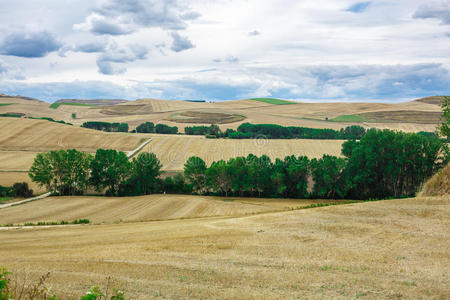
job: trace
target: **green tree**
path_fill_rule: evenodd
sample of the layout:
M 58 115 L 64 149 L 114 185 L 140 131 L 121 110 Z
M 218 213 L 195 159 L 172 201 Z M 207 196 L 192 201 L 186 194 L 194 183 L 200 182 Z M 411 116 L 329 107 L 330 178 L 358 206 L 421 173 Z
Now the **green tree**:
M 441 117 L 442 124 L 441 122 L 441 124 L 438 128 L 440 134 L 447 137 L 447 141 L 450 137 L 450 97 L 444 97 L 444 98 L 441 105 L 443 111 Z
M 334 198 L 344 198 L 352 184 L 348 182 L 348 178 L 344 174 L 346 163 L 345 159 L 329 155 L 325 155 L 319 159 L 313 159 L 311 162 L 311 172 L 314 183 L 313 194 L 316 197 L 333 199 Z
M 158 189 L 158 178 L 161 173 L 161 168 L 162 166 L 159 160 L 154 153 L 143 152 L 145 153 L 140 153 L 137 157 L 133 159 L 132 166 L 132 172 L 131 185 L 134 186 L 135 193 L 145 195 L 155 193 Z
M 81 152 L 74 149 L 53 151 L 38 154 L 35 159 L 30 169 L 29 174 L 30 178 L 40 186 L 45 186 L 50 191 L 59 193 L 61 195 L 72 195 L 81 194 L 85 192 L 89 183 L 89 176 L 90 164 L 92 160 L 92 155 L 87 153 Z
M 220 159 L 220 161 L 212 163 L 210 167 L 206 171 L 206 177 L 207 185 L 212 191 L 217 192 L 224 194 L 228 197 L 228 194 L 231 190 L 232 186 L 231 177 L 229 173 L 228 163 Z
M 127 155 L 123 152 L 119 152 L 115 150 L 111 150 L 97 149 L 95 156 L 91 163 L 91 172 L 90 183 L 98 192 L 106 188 L 107 188 L 106 195 L 116 195 L 119 190 L 119 185 L 130 177 L 131 164 L 128 160 Z
M 155 131 L 155 126 L 153 122 L 145 122 L 136 127 L 136 132 L 141 133 L 154 133 Z
M 193 156 L 189 158 L 184 165 L 184 174 L 186 178 L 192 185 L 194 192 L 201 193 L 205 191 L 206 175 L 206 171 L 207 167 L 205 162 L 201 158 Z
M 118 126 L 118 127 L 117 131 L 120 132 L 128 132 L 129 128 L 129 125 L 126 123 L 120 123 Z

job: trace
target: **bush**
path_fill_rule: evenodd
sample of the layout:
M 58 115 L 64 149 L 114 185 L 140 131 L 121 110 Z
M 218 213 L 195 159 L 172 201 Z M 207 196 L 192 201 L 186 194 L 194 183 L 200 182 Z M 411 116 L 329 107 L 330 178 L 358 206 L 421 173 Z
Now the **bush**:
M 28 198 L 32 196 L 33 194 L 33 190 L 28 188 L 28 183 L 24 182 L 20 183 L 15 183 L 13 186 L 13 188 L 15 192 L 15 196 L 18 197 Z

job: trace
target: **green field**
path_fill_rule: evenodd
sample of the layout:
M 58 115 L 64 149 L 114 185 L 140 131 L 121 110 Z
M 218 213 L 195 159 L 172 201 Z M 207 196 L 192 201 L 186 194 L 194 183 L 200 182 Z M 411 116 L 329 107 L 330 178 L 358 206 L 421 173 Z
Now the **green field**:
M 279 99 L 271 98 L 253 98 L 249 99 L 252 100 L 267 103 L 276 105 L 280 105 L 297 104 L 294 102 L 288 101 Z
M 0 106 L 5 106 L 12 105 L 15 103 L 0 103 Z
M 62 105 L 77 106 L 96 106 L 94 105 L 82 103 L 52 103 L 50 106 L 50 108 L 57 109 L 58 107 Z
M 368 120 L 359 115 L 341 115 L 335 118 L 329 120 L 331 121 L 336 122 L 364 122 L 368 121 Z

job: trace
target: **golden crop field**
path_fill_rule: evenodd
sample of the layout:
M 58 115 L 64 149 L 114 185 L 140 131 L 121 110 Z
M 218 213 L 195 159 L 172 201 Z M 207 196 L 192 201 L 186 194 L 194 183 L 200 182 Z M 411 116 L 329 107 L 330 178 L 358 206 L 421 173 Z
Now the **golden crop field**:
M 382 201 L 273 213 L 260 213 L 252 216 L 203 218 L 116 224 L 42 227 L 0 230 L 0 265 L 6 266 L 21 279 L 26 272 L 28 283 L 47 272 L 51 273 L 48 283 L 59 296 L 77 298 L 92 285 L 106 286 L 106 277 L 111 276 L 111 286 L 124 290 L 127 296 L 136 299 L 166 298 L 227 299 L 399 299 L 447 299 L 450 292 L 450 257 L 448 251 L 450 247 L 450 198 L 446 196 Z M 25 209 L 25 205 L 16 207 Z
M 87 196 L 57 197 L 51 197 L 21 205 L 0 209 L 0 225 L 11 224 L 23 224 L 27 222 L 35 222 L 44 221 L 48 222 L 65 220 L 70 221 L 85 218 L 96 224 L 101 223 L 131 222 L 205 217 L 218 216 L 232 216 L 245 215 L 273 211 L 281 211 L 308 205 L 312 203 L 327 203 L 331 200 L 270 199 L 234 197 L 230 198 L 184 195 L 157 194 L 153 195 L 133 197 L 109 197 Z
M 310 158 L 319 158 L 326 154 L 340 156 L 341 150 L 342 140 L 300 140 L 292 139 L 288 140 L 258 139 L 246 139 L 242 140 L 234 139 L 208 139 L 201 136 L 151 135 L 151 142 L 144 147 L 142 151 L 150 152 L 154 152 L 160 160 L 163 165 L 163 170 L 183 170 L 184 164 L 189 157 L 193 156 L 197 156 L 201 158 L 209 165 L 215 161 L 222 160 L 227 160 L 232 157 L 245 156 L 252 154 L 259 156 L 264 154 L 268 156 L 273 160 L 291 155 L 300 156 L 304 155 Z
M 52 150 L 73 148 L 88 152 L 95 152 L 98 148 L 115 149 L 125 151 L 129 151 L 135 148 L 143 142 L 143 136 L 115 133 L 109 133 L 82 128 L 41 120 L 14 118 L 0 118 L 0 126 L 3 130 L 3 134 L 0 138 L 0 150 L 35 151 L 39 152 Z

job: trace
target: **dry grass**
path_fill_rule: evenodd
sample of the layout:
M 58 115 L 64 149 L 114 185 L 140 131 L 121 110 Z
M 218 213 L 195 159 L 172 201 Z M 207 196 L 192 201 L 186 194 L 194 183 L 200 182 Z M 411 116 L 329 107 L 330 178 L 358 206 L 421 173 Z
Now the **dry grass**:
M 423 188 L 419 195 L 423 196 L 433 196 L 446 195 L 450 195 L 450 164 L 448 164 L 425 183 Z
M 383 122 L 406 123 L 431 124 L 438 124 L 440 119 L 441 112 L 435 112 L 413 111 L 380 111 L 378 112 L 374 112 L 364 113 L 357 115 L 371 122 Z
M 99 148 L 118 149 L 116 150 L 128 151 L 137 147 L 141 142 L 142 136 L 116 133 L 109 133 L 65 125 L 41 120 L 6 118 L 0 118 L 0 126 L 3 130 L 3 134 L 0 138 L 0 150 L 15 150 L 44 151 L 73 148 L 84 151 L 90 152 L 94 152 Z
M 449 197 L 436 197 L 385 201 L 240 217 L 212 218 L 88 226 L 74 226 L 0 231 L 0 265 L 5 265 L 14 272 L 27 272 L 31 278 L 51 272 L 48 283 L 63 296 L 74 296 L 96 284 L 104 285 L 107 276 L 113 276 L 115 286 L 119 286 L 135 299 L 163 298 L 230 299 L 293 299 L 297 298 L 320 299 L 425 299 L 448 299 L 450 283 L 448 272 L 450 266 Z
M 255 198 L 193 196 L 189 195 L 170 195 L 156 195 L 133 197 L 102 197 L 90 196 L 68 197 L 51 197 L 21 205 L 8 208 L 0 209 L 0 225 L 11 224 L 23 224 L 28 222 L 74 220 L 87 218 L 94 223 L 110 223 L 140 221 L 163 220 L 173 219 L 218 216 L 237 216 L 272 211 L 280 211 L 304 206 L 314 203 L 327 203 L 331 201 L 324 200 L 267 199 Z
M 18 171 L 0 171 L 0 185 L 5 186 L 12 186 L 14 183 L 19 182 L 27 182 L 30 188 L 33 189 L 34 194 L 40 194 L 45 192 L 47 191 L 43 188 L 39 187 L 36 183 L 32 182 L 28 175 L 28 172 Z
M 283 158 L 289 155 L 294 155 L 298 156 L 303 155 L 313 158 L 321 157 L 325 154 L 340 156 L 342 140 L 263 140 L 265 139 L 257 140 L 209 139 L 199 136 L 152 135 L 152 141 L 141 151 L 154 152 L 161 161 L 163 165 L 163 170 L 183 170 L 184 164 L 190 156 L 197 156 L 203 159 L 208 165 L 215 161 L 222 159 L 227 160 L 232 157 L 245 156 L 252 154 L 259 156 L 265 154 L 273 159 L 278 158 Z

